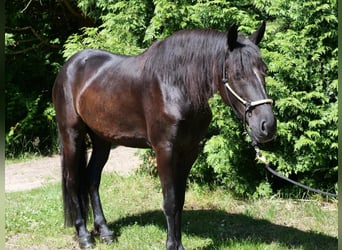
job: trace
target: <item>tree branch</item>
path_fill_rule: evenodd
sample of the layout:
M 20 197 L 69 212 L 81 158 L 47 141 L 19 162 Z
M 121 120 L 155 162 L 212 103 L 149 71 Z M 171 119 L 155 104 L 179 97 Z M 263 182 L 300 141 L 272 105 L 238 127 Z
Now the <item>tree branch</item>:
M 26 48 L 21 50 L 12 52 L 10 51 L 6 52 L 5 54 L 11 55 L 15 55 L 22 54 L 35 49 L 35 47 L 29 47 L 31 48 Z M 41 42 L 38 46 L 42 45 L 42 44 Z
M 84 19 L 84 16 L 75 11 L 68 0 L 59 0 L 59 2 L 63 3 L 71 14 L 76 17 L 80 19 Z
M 87 26 L 93 26 L 94 24 L 93 20 L 89 17 L 85 15 L 81 14 L 74 9 L 71 4 L 69 0 L 57 0 L 62 4 L 63 4 L 70 13 L 79 20 Z
M 53 48 L 58 48 L 61 46 L 53 44 L 52 44 L 47 41 L 47 40 L 40 36 L 34 28 L 31 27 L 33 26 L 27 26 L 25 27 L 12 29 L 12 30 L 19 31 L 23 31 L 30 30 L 35 37 L 40 41 L 41 41 L 41 43 Z
M 28 8 L 32 1 L 33 0 L 30 0 L 23 10 L 19 11 L 22 13 Z

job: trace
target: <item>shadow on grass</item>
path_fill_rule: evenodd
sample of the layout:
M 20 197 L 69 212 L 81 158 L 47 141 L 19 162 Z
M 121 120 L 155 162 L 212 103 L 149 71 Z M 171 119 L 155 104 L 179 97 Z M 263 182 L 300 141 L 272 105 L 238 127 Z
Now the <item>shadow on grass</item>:
M 216 249 L 222 247 L 228 247 L 232 244 L 247 241 L 251 243 L 260 244 L 264 243 L 266 244 L 277 243 L 290 249 L 294 247 L 300 248 L 305 250 L 320 249 L 337 249 L 338 241 L 336 238 L 315 232 L 306 232 L 293 227 L 274 224 L 266 220 L 253 218 L 246 215 L 238 214 L 230 214 L 224 211 L 216 210 L 184 210 L 183 217 L 182 231 L 183 235 L 194 236 L 202 238 L 208 238 L 212 240 L 212 244 L 201 249 Z M 151 211 L 125 217 L 113 222 L 108 223 L 112 230 L 117 233 L 116 237 L 119 237 L 121 229 L 128 226 L 137 224 L 141 226 L 150 225 L 155 225 L 166 230 L 166 223 L 164 215 L 162 211 Z

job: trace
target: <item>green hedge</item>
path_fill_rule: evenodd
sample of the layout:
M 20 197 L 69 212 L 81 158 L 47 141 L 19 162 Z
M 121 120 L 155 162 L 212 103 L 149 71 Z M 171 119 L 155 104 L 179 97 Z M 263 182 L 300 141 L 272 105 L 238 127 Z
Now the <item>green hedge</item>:
M 322 188 L 329 191 L 336 191 L 337 187 L 337 60 L 337 7 L 336 0 L 325 1 L 321 0 L 313 1 L 294 0 L 290 1 L 277 0 L 231 1 L 220 0 L 214 1 L 193 1 L 187 0 L 177 1 L 155 0 L 112 1 L 100 0 L 95 2 L 87 0 L 77 0 L 77 4 L 86 16 L 94 20 L 95 27 L 88 27 L 70 35 L 64 46 L 63 54 L 65 59 L 83 48 L 97 48 L 106 49 L 116 53 L 133 54 L 139 53 L 149 46 L 156 39 L 161 39 L 180 29 L 197 28 L 210 28 L 225 31 L 230 24 L 237 23 L 240 27 L 239 31 L 248 34 L 257 28 L 262 20 L 267 21 L 266 34 L 260 46 L 264 60 L 268 66 L 267 89 L 269 94 L 275 101 L 274 109 L 278 122 L 277 138 L 263 147 L 263 153 L 271 162 L 274 168 L 283 174 L 316 188 Z M 302 191 L 284 183 L 266 173 L 255 160 L 254 153 L 249 140 L 241 124 L 216 95 L 210 101 L 214 117 L 201 148 L 201 153 L 192 170 L 190 180 L 201 185 L 222 185 L 237 196 L 247 196 L 251 197 L 268 196 L 280 190 L 288 192 L 288 195 L 301 195 Z M 44 131 L 50 121 L 44 113 L 53 114 L 46 103 L 43 110 L 38 109 L 39 96 L 30 100 L 29 115 L 24 120 L 39 117 L 38 122 L 33 124 L 39 130 Z M 150 169 L 152 152 L 148 151 L 142 155 L 146 162 L 145 169 Z M 7 143 L 11 146 L 15 136 L 9 130 Z M 17 96 L 11 95 L 9 102 L 15 102 Z M 9 47 L 13 37 L 7 36 Z

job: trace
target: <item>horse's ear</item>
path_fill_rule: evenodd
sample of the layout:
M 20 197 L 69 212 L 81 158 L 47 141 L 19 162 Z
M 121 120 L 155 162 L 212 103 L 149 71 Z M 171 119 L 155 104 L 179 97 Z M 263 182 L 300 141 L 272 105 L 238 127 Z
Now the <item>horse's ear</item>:
M 227 36 L 228 46 L 229 50 L 231 51 L 236 47 L 237 35 L 238 37 L 238 32 L 237 30 L 238 28 L 236 24 L 234 24 L 230 26 L 228 32 Z
M 266 23 L 264 20 L 263 22 L 257 31 L 256 31 L 251 35 L 249 39 L 255 44 L 258 45 L 262 39 L 264 35 L 265 31 Z

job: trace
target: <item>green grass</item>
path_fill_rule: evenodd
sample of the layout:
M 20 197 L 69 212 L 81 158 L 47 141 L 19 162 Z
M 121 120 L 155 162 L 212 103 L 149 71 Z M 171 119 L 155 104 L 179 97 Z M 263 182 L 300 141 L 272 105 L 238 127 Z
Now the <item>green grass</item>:
M 183 214 L 183 243 L 186 249 L 301 249 L 309 250 L 314 249 L 337 249 L 337 204 L 314 201 L 300 201 L 277 199 L 267 199 L 251 201 L 239 200 L 234 200 L 222 190 L 196 190 L 190 186 L 186 196 L 185 210 Z M 123 177 L 113 174 L 104 174 L 101 186 L 101 192 L 104 210 L 110 227 L 115 231 L 117 241 L 109 246 L 98 241 L 96 249 L 165 249 L 166 223 L 161 209 L 162 197 L 159 181 L 146 176 L 134 175 L 127 177 Z M 63 224 L 60 184 L 54 184 L 28 192 L 6 193 L 6 249 L 70 249 L 77 248 L 77 244 L 74 239 L 74 232 L 72 228 L 64 229 Z M 90 230 L 93 224 L 89 223 Z

